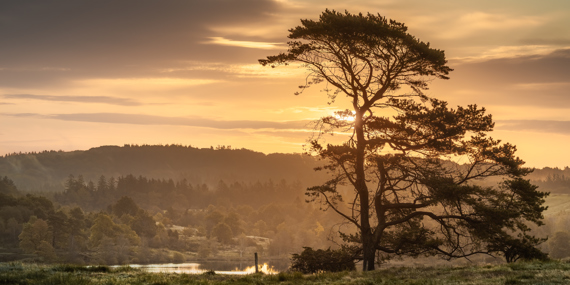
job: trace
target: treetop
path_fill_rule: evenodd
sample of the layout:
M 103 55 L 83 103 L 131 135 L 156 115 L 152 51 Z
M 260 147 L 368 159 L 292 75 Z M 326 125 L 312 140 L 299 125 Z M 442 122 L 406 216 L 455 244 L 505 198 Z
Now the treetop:
M 290 62 L 303 62 L 311 73 L 312 78 L 301 89 L 309 87 L 308 85 L 326 81 L 338 89 L 337 93 L 341 92 L 352 98 L 360 97 L 368 105 L 384 97 L 388 93 L 399 89 L 401 85 L 408 85 L 418 95 L 423 95 L 421 91 L 428 89 L 426 76 L 447 79 L 452 69 L 448 67 L 444 51 L 431 48 L 429 43 L 426 43 L 407 33 L 407 27 L 402 23 L 388 19 L 378 14 L 352 14 L 347 11 L 343 13 L 332 10 L 325 10 L 318 20 L 303 19 L 300 26 L 290 29 L 288 51 L 258 61 L 264 66 L 286 65 Z

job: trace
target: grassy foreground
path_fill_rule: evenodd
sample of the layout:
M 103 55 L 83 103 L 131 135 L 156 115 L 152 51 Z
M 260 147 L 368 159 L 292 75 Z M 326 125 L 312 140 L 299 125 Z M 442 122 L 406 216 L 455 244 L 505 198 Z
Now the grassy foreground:
M 71 265 L 44 265 L 13 263 L 0 263 L 0 284 L 71 284 L 75 285 L 90 284 L 246 284 L 570 284 L 570 263 L 555 261 L 549 262 L 535 262 L 498 265 L 456 267 L 402 267 L 382 269 L 371 272 L 354 272 L 326 273 L 311 275 L 305 275 L 298 273 L 281 273 L 274 275 L 253 274 L 242 276 L 223 275 L 208 273 L 198 275 L 180 274 L 148 273 L 129 267 L 111 268 L 104 266 L 87 267 Z

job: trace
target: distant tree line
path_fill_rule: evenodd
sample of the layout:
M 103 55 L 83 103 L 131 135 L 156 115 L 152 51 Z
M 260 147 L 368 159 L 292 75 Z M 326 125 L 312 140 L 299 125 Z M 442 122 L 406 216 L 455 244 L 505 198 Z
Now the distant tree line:
M 203 185 L 192 186 L 184 182 L 129 176 L 108 179 L 101 177 L 97 184 L 70 176 L 63 192 L 54 196 L 54 201 L 43 197 L 21 193 L 7 177 L 0 179 L 0 241 L 7 246 L 12 245 L 39 261 L 48 262 L 58 262 L 112 264 L 166 262 L 182 262 L 188 259 L 215 257 L 221 251 L 236 251 L 245 254 L 256 252 L 268 256 L 288 258 L 291 253 L 300 251 L 303 246 L 323 247 L 333 245 L 327 239 L 325 228 L 331 229 L 338 221 L 334 215 L 322 212 L 306 204 L 299 198 L 300 188 L 284 181 L 251 184 L 235 183 L 228 185 L 220 181 L 217 187 L 210 189 Z M 2 255 L 5 261 L 16 255 Z
M 570 174 L 549 173 L 546 178 L 535 180 L 532 181 L 540 187 L 545 189 L 549 189 L 550 192 L 555 193 L 559 193 L 561 194 L 566 193 L 566 194 L 570 193 Z
M 127 175 L 116 178 L 101 176 L 96 183 L 90 181 L 86 182 L 82 176 L 75 177 L 71 174 L 65 183 L 65 189 L 60 193 L 54 194 L 54 201 L 64 205 L 77 205 L 88 211 L 102 210 L 122 196 L 131 197 L 137 204 L 146 209 L 157 210 L 172 207 L 176 209 L 202 209 L 211 204 L 228 207 L 240 205 L 246 205 L 257 207 L 275 202 L 289 203 L 304 196 L 304 191 L 298 182 L 289 183 L 283 179 L 276 183 L 272 181 L 251 183 L 243 183 L 235 182 L 228 185 L 220 179 L 216 187 L 211 188 L 205 184 L 189 184 L 186 179 L 175 182 L 171 179 L 154 179 L 141 176 Z

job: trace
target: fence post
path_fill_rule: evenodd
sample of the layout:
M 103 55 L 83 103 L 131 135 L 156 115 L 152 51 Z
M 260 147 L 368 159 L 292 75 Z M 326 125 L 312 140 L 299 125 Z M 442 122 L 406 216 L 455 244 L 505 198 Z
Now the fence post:
M 258 270 L 258 256 L 257 252 L 254 253 L 255 259 L 255 273 L 256 273 L 260 272 Z

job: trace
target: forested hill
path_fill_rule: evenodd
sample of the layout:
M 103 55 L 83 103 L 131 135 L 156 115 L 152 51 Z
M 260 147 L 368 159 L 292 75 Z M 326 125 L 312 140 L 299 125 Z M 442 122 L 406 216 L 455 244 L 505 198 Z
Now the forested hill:
M 128 175 L 143 176 L 148 178 L 181 180 L 185 179 L 192 184 L 206 184 L 214 186 L 221 180 L 228 184 L 234 182 L 247 183 L 266 182 L 270 180 L 277 182 L 283 179 L 289 182 L 300 182 L 303 187 L 320 184 L 327 178 L 324 172 L 316 172 L 312 169 L 320 163 L 315 158 L 298 154 L 265 154 L 245 149 L 232 149 L 228 147 L 206 148 L 195 148 L 190 146 L 170 145 L 142 145 L 126 145 L 121 147 L 117 146 L 102 146 L 83 151 L 64 152 L 60 151 L 46 151 L 38 153 L 12 154 L 0 158 L 0 177 L 8 176 L 21 191 L 38 191 L 59 192 L 63 190 L 65 181 L 72 175 L 76 177 L 81 175 L 85 181 L 98 181 L 102 174 L 108 178 Z M 547 168 L 536 170 L 527 177 L 540 186 L 542 190 L 563 193 L 570 193 L 570 169 Z
M 216 185 L 221 180 L 227 183 L 237 182 L 278 181 L 284 179 L 289 182 L 299 182 L 304 186 L 310 186 L 322 182 L 325 176 L 312 169 L 319 164 L 316 159 L 305 155 L 295 154 L 265 154 L 245 149 L 231 149 L 227 147 L 207 148 L 198 148 L 177 145 L 155 146 L 145 145 L 141 146 L 127 145 L 122 147 L 116 146 L 104 146 L 82 151 L 65 152 L 61 151 L 46 151 L 38 153 L 12 154 L 0 158 L 0 176 L 8 176 L 21 191 L 62 191 L 66 179 L 71 175 L 77 176 L 82 175 L 85 181 L 97 181 L 101 175 L 108 177 L 117 177 L 129 174 L 154 178 L 180 180 L 185 179 L 190 183 L 202 183 Z

